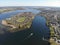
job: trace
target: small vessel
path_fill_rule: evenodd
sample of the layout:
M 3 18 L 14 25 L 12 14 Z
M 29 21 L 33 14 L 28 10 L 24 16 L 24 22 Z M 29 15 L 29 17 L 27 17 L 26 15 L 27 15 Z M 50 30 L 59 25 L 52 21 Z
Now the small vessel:
M 32 36 L 33 34 L 34 33 L 29 34 Z
M 41 39 L 45 40 L 44 37 Z
M 24 39 L 24 40 L 29 38 L 34 35 L 32 34 L 34 33 L 29 33 L 31 34 Z

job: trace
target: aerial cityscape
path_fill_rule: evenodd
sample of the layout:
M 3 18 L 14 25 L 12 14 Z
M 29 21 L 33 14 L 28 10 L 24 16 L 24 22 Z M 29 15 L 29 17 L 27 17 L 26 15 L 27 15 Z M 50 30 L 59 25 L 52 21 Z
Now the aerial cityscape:
M 0 3 L 1 3 L 0 6 L 0 45 L 60 45 L 60 0 L 36 0 L 38 1 L 32 0 L 12 0 L 14 1 L 10 0 L 1 0 Z

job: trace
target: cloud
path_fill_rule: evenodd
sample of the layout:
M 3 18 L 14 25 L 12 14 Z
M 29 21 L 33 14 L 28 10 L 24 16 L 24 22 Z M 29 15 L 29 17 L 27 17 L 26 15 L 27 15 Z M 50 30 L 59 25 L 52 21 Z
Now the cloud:
M 51 1 L 53 0 L 41 1 L 37 1 L 39 0 L 36 1 L 32 2 L 34 1 L 27 2 L 29 1 L 24 1 L 26 2 L 22 1 L 23 2 L 19 1 L 18 2 L 16 1 L 10 1 L 4 2 L 0 2 L 0 6 L 53 6 L 60 7 L 60 1 L 59 0 Z
M 54 6 L 59 7 L 60 5 L 60 1 L 53 1 L 51 2 L 44 2 L 39 4 L 39 3 L 35 5 L 42 6 Z

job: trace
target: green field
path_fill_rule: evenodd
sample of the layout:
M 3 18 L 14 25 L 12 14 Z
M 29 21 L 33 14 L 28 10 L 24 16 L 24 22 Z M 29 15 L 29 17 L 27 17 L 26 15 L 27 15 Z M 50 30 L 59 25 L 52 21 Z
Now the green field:
M 17 22 L 24 22 L 26 18 L 27 17 L 21 17 L 17 19 Z

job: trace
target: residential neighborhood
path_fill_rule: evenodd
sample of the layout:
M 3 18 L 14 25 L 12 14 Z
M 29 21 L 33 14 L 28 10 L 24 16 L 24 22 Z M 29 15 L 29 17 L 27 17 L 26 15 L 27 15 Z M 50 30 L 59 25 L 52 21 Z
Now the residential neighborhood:
M 54 10 L 49 11 L 51 10 L 45 10 L 41 12 L 40 15 L 45 17 L 47 21 L 47 24 L 50 29 L 51 32 L 50 33 L 51 36 L 54 41 L 58 44 L 60 44 L 60 11 Z

